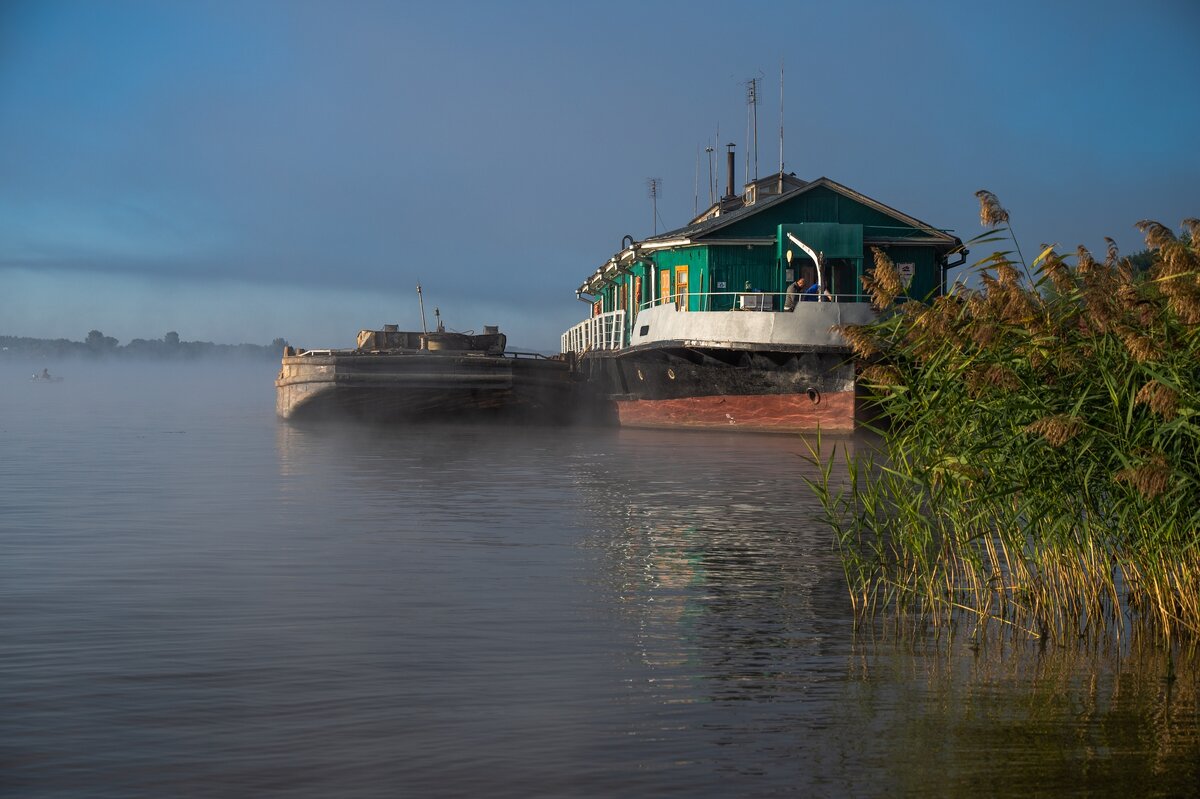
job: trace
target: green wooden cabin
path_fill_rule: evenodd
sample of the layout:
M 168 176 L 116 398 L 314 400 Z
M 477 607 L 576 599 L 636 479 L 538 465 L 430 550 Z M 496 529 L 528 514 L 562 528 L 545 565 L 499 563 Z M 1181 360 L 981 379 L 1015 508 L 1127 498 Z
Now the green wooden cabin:
M 759 310 L 780 310 L 785 289 L 801 272 L 814 280 L 815 264 L 788 237 L 789 232 L 823 256 L 822 284 L 841 302 L 866 302 L 860 277 L 873 266 L 872 247 L 884 249 L 908 281 L 907 296 L 923 300 L 945 291 L 946 269 L 961 264 L 965 256 L 960 239 L 824 177 L 808 183 L 789 175 L 774 175 L 747 185 L 744 195 L 724 198 L 684 227 L 637 242 L 631 242 L 597 270 L 579 290 L 580 296 L 593 302 L 593 316 L 624 309 L 626 343 L 637 309 L 668 301 L 690 311 L 727 311 L 747 308 L 747 293 L 763 293 Z

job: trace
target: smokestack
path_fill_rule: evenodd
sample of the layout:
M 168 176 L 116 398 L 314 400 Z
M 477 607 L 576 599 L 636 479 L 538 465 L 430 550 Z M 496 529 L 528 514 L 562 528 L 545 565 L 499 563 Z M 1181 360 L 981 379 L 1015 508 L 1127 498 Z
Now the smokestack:
M 728 176 L 727 191 L 725 197 L 730 198 L 735 196 L 734 188 L 735 184 L 735 155 L 733 151 L 735 143 L 731 143 L 727 144 L 728 149 L 727 155 L 727 170 Z

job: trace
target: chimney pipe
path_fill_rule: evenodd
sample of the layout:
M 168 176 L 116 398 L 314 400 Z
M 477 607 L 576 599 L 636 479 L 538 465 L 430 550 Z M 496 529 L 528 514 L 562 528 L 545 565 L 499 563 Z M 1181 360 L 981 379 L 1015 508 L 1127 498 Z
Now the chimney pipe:
M 734 188 L 735 184 L 735 155 L 733 151 L 735 143 L 730 143 L 726 146 L 729 148 L 727 154 L 727 165 L 728 179 L 726 197 L 731 198 L 735 196 Z

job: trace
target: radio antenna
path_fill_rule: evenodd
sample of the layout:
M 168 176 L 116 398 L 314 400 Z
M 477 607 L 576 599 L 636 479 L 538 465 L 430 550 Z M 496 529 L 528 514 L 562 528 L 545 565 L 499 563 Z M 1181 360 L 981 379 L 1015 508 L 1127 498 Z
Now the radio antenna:
M 652 201 L 652 205 L 654 228 L 654 233 L 657 234 L 657 224 L 658 220 L 657 209 L 657 199 L 662 179 L 658 177 L 647 178 L 647 185 L 650 197 Z
M 712 181 L 712 194 L 713 198 L 721 196 L 718 193 L 718 178 L 712 174 L 710 169 L 710 178 Z M 716 127 L 716 133 L 713 142 L 714 149 L 719 148 L 720 144 L 720 134 L 719 121 Z
M 747 92 L 748 117 L 747 122 L 748 126 L 747 137 L 753 148 L 753 180 L 758 180 L 758 149 L 757 126 L 757 89 L 758 77 L 753 77 L 746 82 Z M 746 156 L 746 168 L 747 182 L 751 181 L 751 148 L 748 146 Z
M 705 151 L 708 155 L 708 180 L 709 206 L 711 207 L 715 201 L 713 185 L 713 153 L 715 149 L 713 145 L 710 144 L 705 146 Z
M 779 124 L 779 163 L 780 185 L 780 191 L 782 194 L 782 177 L 784 173 L 784 61 L 781 57 L 780 70 L 780 101 Z

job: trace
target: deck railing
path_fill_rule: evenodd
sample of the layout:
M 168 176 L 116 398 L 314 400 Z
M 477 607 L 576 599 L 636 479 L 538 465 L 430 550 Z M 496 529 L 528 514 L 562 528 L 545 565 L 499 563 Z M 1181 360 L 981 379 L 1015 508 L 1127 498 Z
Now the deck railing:
M 586 352 L 600 350 L 618 350 L 623 346 L 625 322 L 625 310 L 617 310 L 592 317 L 566 331 L 561 337 L 561 352 L 581 354 Z
M 767 292 L 741 291 L 734 292 L 696 293 L 669 295 L 641 305 L 638 310 L 673 304 L 682 309 L 685 302 L 688 311 L 713 312 L 803 312 L 806 307 L 827 303 L 861 304 L 869 302 L 868 298 L 859 294 L 804 295 L 798 300 L 794 309 L 786 309 L 787 292 Z M 560 337 L 561 352 L 579 354 L 600 350 L 619 350 L 624 346 L 626 335 L 625 325 L 626 311 L 618 310 L 592 317 L 572 327 Z
M 671 295 L 640 304 L 640 310 L 664 304 L 682 305 L 685 301 L 689 310 L 710 311 L 784 311 L 787 299 L 787 292 L 738 291 L 734 292 L 692 293 Z M 824 295 L 804 295 L 800 302 L 806 303 L 813 302 L 861 303 L 870 301 L 866 296 L 859 294 L 833 294 Z

